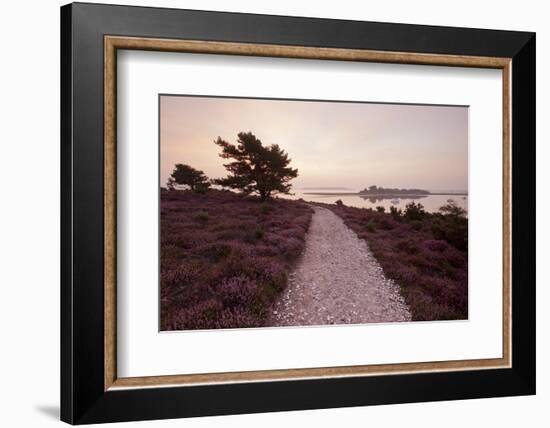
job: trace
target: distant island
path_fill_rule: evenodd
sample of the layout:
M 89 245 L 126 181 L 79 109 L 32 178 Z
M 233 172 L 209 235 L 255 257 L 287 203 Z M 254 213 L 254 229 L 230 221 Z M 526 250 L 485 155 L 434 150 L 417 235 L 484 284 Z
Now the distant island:
M 452 192 L 454 191 L 447 192 L 443 191 L 437 192 L 431 192 L 427 190 L 414 188 L 410 189 L 402 188 L 389 188 L 379 187 L 375 185 L 372 185 L 356 193 L 348 192 L 326 192 L 312 193 L 304 192 L 304 194 L 311 195 L 322 195 L 326 196 L 330 195 L 337 196 L 358 195 L 363 197 L 394 198 L 403 197 L 407 198 L 418 197 L 424 197 L 430 195 L 443 195 L 468 196 L 468 192 Z
M 429 191 L 421 189 L 410 189 L 388 188 L 380 187 L 373 185 L 358 192 L 360 195 L 371 196 L 381 196 L 379 195 L 388 196 L 409 196 L 413 195 L 418 196 L 423 195 L 427 195 L 431 194 Z

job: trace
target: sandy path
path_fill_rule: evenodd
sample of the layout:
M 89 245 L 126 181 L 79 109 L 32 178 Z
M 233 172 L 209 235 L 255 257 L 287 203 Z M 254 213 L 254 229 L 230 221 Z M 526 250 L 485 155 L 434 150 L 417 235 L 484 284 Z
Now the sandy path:
M 290 277 L 289 285 L 274 307 L 267 325 L 284 326 L 407 321 L 412 318 L 395 282 L 384 277 L 382 269 L 373 256 L 367 244 L 345 225 L 342 219 L 328 209 L 316 207 L 306 239 L 305 251 L 298 265 Z

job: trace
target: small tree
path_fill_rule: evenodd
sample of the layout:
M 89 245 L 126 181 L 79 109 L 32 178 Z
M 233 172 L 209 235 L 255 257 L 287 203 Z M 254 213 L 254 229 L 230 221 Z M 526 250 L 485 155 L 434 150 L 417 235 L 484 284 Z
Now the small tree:
M 167 189 L 171 191 L 175 190 L 175 186 L 176 184 L 174 179 L 172 178 L 174 177 L 169 177 L 167 181 Z
M 467 213 L 466 210 L 458 206 L 456 202 L 452 199 L 448 199 L 447 204 L 439 208 L 439 210 L 442 214 L 447 215 L 453 217 L 465 217 L 466 213 Z
M 240 190 L 247 194 L 258 193 L 262 201 L 277 193 L 290 194 L 291 185 L 290 181 L 298 176 L 298 170 L 288 166 L 291 161 L 287 153 L 275 144 L 264 147 L 262 143 L 252 132 L 240 132 L 238 136 L 237 145 L 231 144 L 219 138 L 214 142 L 223 149 L 219 156 L 233 161 L 224 165 L 230 174 L 225 178 L 215 180 L 214 182 L 222 186 Z
M 407 204 L 405 208 L 405 210 L 404 217 L 408 220 L 420 220 L 424 217 L 425 213 L 423 204 L 412 202 L 408 204 Z
M 188 165 L 182 164 L 176 164 L 174 170 L 168 180 L 167 187 L 172 190 L 175 189 L 176 185 L 187 185 L 192 191 L 203 192 L 210 187 L 210 183 L 203 171 L 197 170 Z
M 398 208 L 394 206 L 390 206 L 390 213 L 395 220 L 399 219 L 402 215 L 403 214 L 401 209 L 398 209 Z

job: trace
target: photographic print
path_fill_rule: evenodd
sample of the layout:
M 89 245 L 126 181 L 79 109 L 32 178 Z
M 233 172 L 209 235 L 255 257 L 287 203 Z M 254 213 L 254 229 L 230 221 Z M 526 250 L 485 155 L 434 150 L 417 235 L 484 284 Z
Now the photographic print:
M 160 194 L 160 330 L 221 329 L 452 320 L 468 319 L 468 106 L 461 106 L 248 98 L 160 94 L 159 98 Z

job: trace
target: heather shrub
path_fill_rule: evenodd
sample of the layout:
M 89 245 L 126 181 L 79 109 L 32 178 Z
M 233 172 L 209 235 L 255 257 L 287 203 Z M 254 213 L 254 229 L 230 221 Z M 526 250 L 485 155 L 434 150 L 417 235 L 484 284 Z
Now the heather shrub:
M 377 230 L 376 229 L 374 225 L 374 221 L 372 218 L 366 222 L 365 226 L 368 232 L 373 233 Z
M 401 251 L 411 254 L 417 251 L 418 249 L 415 240 L 414 240 L 410 238 L 408 238 L 397 241 L 395 247 Z
M 285 259 L 290 260 L 296 259 L 300 254 L 302 250 L 303 246 L 303 239 L 301 240 L 292 236 L 279 243 L 279 248 L 281 252 Z
M 239 328 L 257 327 L 262 321 L 261 317 L 258 316 L 248 309 L 240 306 L 232 308 L 226 308 L 220 313 L 216 322 L 215 328 L 237 328 L 235 326 L 239 326 Z
M 263 228 L 256 228 L 254 232 L 254 238 L 258 240 L 263 238 L 265 234 L 265 232 Z
M 223 243 L 215 243 L 199 247 L 195 253 L 212 261 L 219 261 L 229 256 L 232 252 L 232 248 L 230 245 Z
M 177 325 L 184 325 L 190 329 L 211 328 L 215 326 L 217 317 L 223 310 L 223 306 L 222 302 L 214 298 L 210 298 L 198 302 L 191 306 L 178 310 L 175 317 L 174 323 Z
M 275 263 L 271 263 L 263 267 L 263 272 L 259 277 L 262 287 L 262 291 L 264 294 L 263 298 L 268 297 L 267 301 L 271 302 L 273 297 L 275 297 L 280 292 L 284 290 L 286 286 L 288 277 L 286 272 L 283 266 Z
M 441 252 L 447 249 L 448 245 L 445 241 L 439 240 L 430 239 L 423 242 L 423 246 L 430 251 Z
M 285 288 L 289 274 L 304 248 L 304 238 L 311 220 L 312 209 L 302 202 L 274 199 L 262 204 L 258 204 L 258 198 L 248 197 L 227 191 L 210 190 L 204 194 L 188 191 L 161 191 L 160 283 L 161 305 L 161 330 L 170 330 L 258 327 L 264 325 L 268 308 Z
M 273 209 L 269 202 L 262 202 L 260 206 L 260 212 L 263 214 L 267 214 L 273 210 Z
M 265 245 L 261 243 L 259 243 L 255 245 L 255 254 L 256 256 L 265 257 L 276 257 L 280 255 L 279 249 L 277 247 L 267 244 Z
M 389 276 L 401 283 L 413 283 L 418 280 L 418 272 L 416 268 L 410 265 L 409 266 L 397 263 L 395 263 L 386 268 L 385 271 Z
M 458 269 L 456 273 L 462 273 L 461 268 L 467 265 L 467 255 L 455 248 L 449 246 L 444 254 L 447 262 L 453 267 Z
M 200 222 L 204 222 L 208 221 L 209 217 L 209 216 L 208 212 L 202 211 L 200 211 L 193 216 L 193 219 Z
M 384 213 L 385 211 L 385 207 L 381 206 L 377 206 L 376 209 L 377 212 L 380 213 Z
M 253 244 L 258 241 L 263 239 L 265 235 L 265 233 L 264 229 L 260 227 L 256 227 L 247 231 L 244 235 L 243 239 L 246 243 Z
M 395 206 L 391 206 L 390 209 L 390 213 L 393 219 L 395 220 L 399 220 L 401 217 L 403 213 L 401 209 L 396 208 Z
M 422 222 L 419 220 L 411 220 L 409 223 L 412 229 L 416 231 L 420 231 L 422 228 Z
M 243 247 L 239 245 L 233 245 L 231 254 L 227 257 L 219 262 L 216 266 L 213 266 L 213 272 L 215 272 L 220 279 L 244 275 L 245 276 L 253 277 L 255 267 L 251 262 L 255 260 L 250 252 L 249 252 L 247 247 Z
M 378 220 L 378 227 L 383 230 L 390 230 L 394 229 L 394 223 L 389 219 L 385 217 L 384 217 Z
M 214 234 L 215 232 L 216 239 L 224 241 L 245 239 L 242 231 L 241 228 L 232 228 L 228 229 L 224 228 L 223 230 L 219 231 L 213 231 Z
M 448 215 L 448 216 L 439 215 L 435 217 L 431 225 L 431 229 L 434 236 L 438 239 L 447 241 L 450 244 L 460 250 L 467 251 L 468 245 L 468 222 L 467 218 Z
M 185 269 L 179 268 L 180 269 L 166 270 L 161 273 L 161 282 L 167 286 L 167 290 L 174 291 L 178 292 L 180 288 L 184 288 L 193 282 L 196 277 L 197 273 L 190 266 Z
M 439 208 L 439 210 L 442 214 L 447 215 L 453 217 L 465 217 L 467 213 L 466 210 L 458 206 L 456 202 L 452 199 L 448 199 L 446 204 Z
M 257 283 L 244 276 L 236 276 L 238 277 L 224 278 L 216 290 L 216 295 L 226 309 L 240 306 L 249 306 L 253 304 L 257 297 Z

